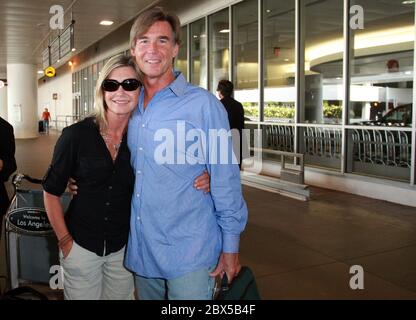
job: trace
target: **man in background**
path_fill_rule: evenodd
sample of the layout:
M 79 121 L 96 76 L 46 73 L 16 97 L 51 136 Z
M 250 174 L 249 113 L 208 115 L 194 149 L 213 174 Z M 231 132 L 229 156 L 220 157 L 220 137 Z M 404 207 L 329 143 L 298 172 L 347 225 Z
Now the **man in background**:
M 238 157 L 238 163 L 241 170 L 242 155 L 242 151 L 243 147 L 242 142 L 242 134 L 244 127 L 244 111 L 243 107 L 241 103 L 232 98 L 234 88 L 232 82 L 228 80 L 220 80 L 218 84 L 217 89 L 218 95 L 227 112 L 230 128 L 231 130 L 235 129 L 238 130 L 239 135 L 237 136 L 236 132 L 233 132 L 233 147 L 236 157 Z

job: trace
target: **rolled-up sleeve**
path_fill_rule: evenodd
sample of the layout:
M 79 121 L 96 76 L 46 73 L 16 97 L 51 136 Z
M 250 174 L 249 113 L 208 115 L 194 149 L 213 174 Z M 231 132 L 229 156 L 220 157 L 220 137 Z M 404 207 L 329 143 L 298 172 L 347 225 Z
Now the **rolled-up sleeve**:
M 208 97 L 208 105 L 205 109 L 207 118 L 205 122 L 208 126 L 205 128 L 208 138 L 211 130 L 211 138 L 209 138 L 206 153 L 207 168 L 211 178 L 211 193 L 215 208 L 218 224 L 222 230 L 223 252 L 228 253 L 237 253 L 239 250 L 239 245 L 240 235 L 243 231 L 247 223 L 248 213 L 247 207 L 242 195 L 239 166 L 233 153 L 232 136 L 228 136 L 226 146 L 223 139 L 216 139 L 216 143 L 212 140 L 212 136 L 221 130 L 229 131 L 228 117 L 221 103 L 214 97 Z M 229 158 L 224 164 L 225 156 Z M 235 162 L 231 162 L 233 158 Z
M 55 146 L 52 161 L 43 179 L 42 186 L 45 191 L 56 196 L 61 196 L 64 192 L 76 162 L 76 143 L 73 131 L 67 128 L 63 130 L 63 131 Z

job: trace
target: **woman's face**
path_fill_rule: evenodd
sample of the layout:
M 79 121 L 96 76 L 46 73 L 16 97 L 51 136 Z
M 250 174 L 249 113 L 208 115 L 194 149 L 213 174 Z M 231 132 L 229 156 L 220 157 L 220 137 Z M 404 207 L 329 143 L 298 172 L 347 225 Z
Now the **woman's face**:
M 107 107 L 107 114 L 111 113 L 119 116 L 126 115 L 130 115 L 131 111 L 138 105 L 139 89 L 140 87 L 133 91 L 127 91 L 120 85 L 116 91 L 105 91 L 103 88 L 104 97 Z M 120 83 L 127 79 L 138 79 L 137 74 L 134 68 L 129 66 L 122 66 L 124 67 L 119 67 L 111 71 L 106 80 L 115 80 Z

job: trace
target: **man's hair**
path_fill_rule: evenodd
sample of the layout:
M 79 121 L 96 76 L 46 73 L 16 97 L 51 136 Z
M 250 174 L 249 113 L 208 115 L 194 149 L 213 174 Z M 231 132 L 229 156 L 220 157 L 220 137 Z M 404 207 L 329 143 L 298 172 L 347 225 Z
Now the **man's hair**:
M 228 80 L 220 80 L 217 87 L 217 91 L 219 91 L 220 92 L 222 96 L 227 97 L 231 97 L 231 96 L 233 93 L 234 87 L 232 82 Z
M 141 13 L 136 19 L 131 29 L 130 34 L 130 47 L 131 49 L 135 47 L 137 39 L 142 35 L 146 33 L 151 26 L 156 22 L 161 21 L 165 21 L 169 23 L 172 29 L 175 43 L 180 45 L 180 27 L 181 29 L 179 18 L 175 14 L 168 12 L 162 7 L 154 7 Z
M 94 110 L 91 116 L 95 117 L 96 121 L 98 125 L 104 128 L 108 125 L 106 117 L 106 112 L 108 108 L 105 101 L 102 86 L 103 81 L 108 78 L 109 74 L 115 69 L 121 67 L 131 67 L 137 72 L 135 63 L 131 57 L 123 54 L 119 54 L 111 58 L 103 67 L 98 78 L 95 89 Z M 140 80 L 141 76 L 138 72 L 138 79 Z

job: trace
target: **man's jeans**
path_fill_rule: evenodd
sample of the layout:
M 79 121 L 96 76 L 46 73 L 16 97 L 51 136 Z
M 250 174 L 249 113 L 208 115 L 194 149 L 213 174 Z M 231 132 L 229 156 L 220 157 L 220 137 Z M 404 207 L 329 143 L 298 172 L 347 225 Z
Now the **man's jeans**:
M 211 267 L 188 273 L 179 278 L 167 280 L 168 279 L 152 278 L 147 278 L 136 275 L 135 278 L 136 289 L 138 290 L 138 295 L 140 300 L 162 300 L 166 299 L 171 300 L 212 300 L 214 291 L 215 281 L 215 277 L 210 277 L 209 273 L 216 269 L 215 267 Z

